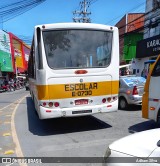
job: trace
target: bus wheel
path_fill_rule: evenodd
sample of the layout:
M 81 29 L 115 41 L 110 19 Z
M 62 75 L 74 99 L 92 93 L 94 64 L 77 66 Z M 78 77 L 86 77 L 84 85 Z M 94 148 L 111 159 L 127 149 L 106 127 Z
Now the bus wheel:
M 128 104 L 125 98 L 124 97 L 120 97 L 119 102 L 119 108 L 123 110 L 125 110 L 128 106 Z

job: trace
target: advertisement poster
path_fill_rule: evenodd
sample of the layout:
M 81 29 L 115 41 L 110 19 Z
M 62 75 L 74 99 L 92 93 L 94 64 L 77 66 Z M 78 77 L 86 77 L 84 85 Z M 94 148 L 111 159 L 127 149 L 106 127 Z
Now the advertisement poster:
M 10 42 L 9 35 L 5 32 L 1 30 L 0 31 L 0 71 L 7 72 L 13 72 L 12 60 L 11 51 Z
M 27 70 L 29 57 L 30 51 L 30 49 L 28 47 L 24 46 L 23 45 L 24 50 L 25 62 L 25 67 Z
M 23 60 L 22 53 L 22 49 L 21 44 L 18 40 L 14 39 L 13 40 L 14 54 L 15 59 L 16 63 L 16 67 L 19 68 L 24 68 Z

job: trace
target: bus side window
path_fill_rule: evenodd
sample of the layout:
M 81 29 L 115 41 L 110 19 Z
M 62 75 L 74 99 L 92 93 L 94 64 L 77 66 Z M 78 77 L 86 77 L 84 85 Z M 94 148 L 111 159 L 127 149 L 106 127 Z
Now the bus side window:
M 160 58 L 159 58 L 154 68 L 151 76 L 156 77 L 156 76 L 160 76 Z
M 35 78 L 35 56 L 34 47 L 34 43 L 33 41 L 32 45 L 29 58 L 28 67 L 28 76 L 31 78 Z

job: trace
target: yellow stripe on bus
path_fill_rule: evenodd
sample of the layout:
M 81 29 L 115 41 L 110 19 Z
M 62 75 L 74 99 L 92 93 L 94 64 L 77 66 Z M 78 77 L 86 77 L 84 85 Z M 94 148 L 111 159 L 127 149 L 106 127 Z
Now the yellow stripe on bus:
M 109 95 L 113 94 L 112 95 L 118 94 L 119 88 L 119 81 L 106 81 L 104 82 L 89 82 L 85 83 L 69 84 L 61 84 L 43 85 L 37 85 L 38 100 L 48 100 L 59 99 L 72 98 L 87 97 L 96 96 Z

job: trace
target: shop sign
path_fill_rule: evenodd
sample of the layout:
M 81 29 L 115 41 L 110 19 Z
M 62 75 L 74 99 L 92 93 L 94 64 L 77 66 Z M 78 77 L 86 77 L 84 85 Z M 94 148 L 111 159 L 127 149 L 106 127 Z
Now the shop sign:
M 0 71 L 5 72 L 13 72 L 12 60 L 11 53 L 10 42 L 9 35 L 5 32 L 1 30 L 0 31 Z
M 144 40 L 142 40 L 138 42 L 137 42 L 136 57 L 137 58 L 141 58 L 153 56 L 160 54 L 160 35 L 158 35 Z

